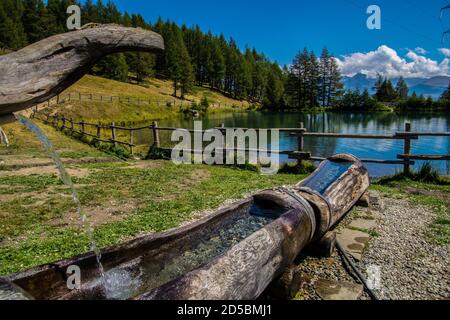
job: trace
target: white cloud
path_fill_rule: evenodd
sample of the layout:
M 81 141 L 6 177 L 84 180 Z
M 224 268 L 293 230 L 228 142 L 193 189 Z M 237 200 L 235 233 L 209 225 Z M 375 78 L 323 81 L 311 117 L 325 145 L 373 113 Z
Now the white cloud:
M 444 48 L 440 48 L 437 50 L 447 57 L 450 57 L 450 49 Z
M 419 54 L 424 55 L 428 53 L 428 51 L 423 48 L 419 47 L 418 47 L 414 49 L 415 52 Z
M 346 76 L 352 76 L 358 73 L 362 73 L 371 78 L 375 78 L 379 74 L 391 78 L 396 78 L 402 76 L 406 78 L 411 78 L 415 77 L 422 78 L 428 78 L 436 76 L 449 75 L 449 66 L 450 60 L 446 58 L 439 62 L 428 58 L 411 50 L 403 58 L 399 56 L 397 52 L 385 45 L 381 45 L 377 50 L 365 53 L 355 53 L 343 56 L 341 59 L 337 58 L 337 62 L 341 69 L 342 74 Z

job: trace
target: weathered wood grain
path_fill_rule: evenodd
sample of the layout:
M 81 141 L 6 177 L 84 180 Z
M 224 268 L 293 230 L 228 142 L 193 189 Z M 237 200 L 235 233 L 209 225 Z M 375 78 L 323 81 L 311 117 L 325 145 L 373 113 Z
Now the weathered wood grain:
M 94 25 L 75 31 L 53 36 L 35 43 L 20 50 L 0 57 L 0 117 L 28 108 L 45 101 L 57 95 L 73 84 L 86 74 L 97 61 L 106 55 L 126 51 L 136 51 L 153 52 L 164 50 L 164 41 L 160 35 L 151 31 L 138 28 L 131 28 L 111 24 L 107 25 Z

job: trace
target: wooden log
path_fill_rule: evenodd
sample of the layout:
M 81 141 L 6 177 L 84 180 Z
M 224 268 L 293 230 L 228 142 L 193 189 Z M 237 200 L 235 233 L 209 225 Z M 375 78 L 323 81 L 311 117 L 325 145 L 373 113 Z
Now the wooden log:
M 140 51 L 153 52 L 165 49 L 162 37 L 154 32 L 137 28 L 129 28 L 116 25 L 95 25 L 91 24 L 79 30 L 61 34 L 47 38 L 15 52 L 0 57 L 0 85 L 2 94 L 0 96 L 0 116 L 23 110 L 48 100 L 60 93 L 73 84 L 89 71 L 92 66 L 104 56 L 113 53 L 128 51 Z
M 331 228 L 337 224 L 344 216 L 356 203 L 367 190 L 370 184 L 368 172 L 366 168 L 358 158 L 348 154 L 341 154 L 331 157 L 322 163 L 308 178 L 301 182 L 296 187 L 296 192 L 307 200 L 313 206 L 318 218 L 318 230 L 315 236 L 318 240 Z

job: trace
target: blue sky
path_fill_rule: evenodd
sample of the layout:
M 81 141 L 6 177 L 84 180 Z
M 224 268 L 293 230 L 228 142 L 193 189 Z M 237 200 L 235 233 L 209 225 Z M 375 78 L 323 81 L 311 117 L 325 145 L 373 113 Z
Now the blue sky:
M 255 47 L 280 64 L 289 64 L 298 50 L 306 46 L 319 53 L 323 46 L 327 46 L 334 54 L 342 60 L 344 69 L 352 72 L 359 67 L 363 70 L 367 69 L 365 64 L 385 63 L 387 74 L 394 67 L 394 73 L 406 72 L 410 76 L 422 74 L 436 75 L 448 72 L 448 62 L 438 49 L 450 46 L 450 35 L 442 43 L 442 33 L 444 29 L 450 29 L 450 9 L 440 21 L 440 8 L 450 3 L 445 0 L 287 0 L 270 1 L 266 0 L 231 0 L 223 1 L 201 0 L 182 1 L 176 0 L 114 0 L 121 11 L 126 10 L 132 13 L 140 13 L 149 21 L 154 22 L 159 16 L 189 25 L 198 24 L 204 30 L 210 30 L 215 34 L 224 33 L 226 37 L 233 37 L 242 49 L 246 46 Z M 367 15 L 366 10 L 370 4 L 380 5 L 382 15 L 382 30 L 368 30 L 366 26 Z M 366 54 L 372 52 L 372 56 L 350 56 L 354 53 Z M 347 61 L 341 56 L 348 55 Z M 415 65 L 407 65 L 414 61 Z M 450 56 L 450 51 L 446 52 Z

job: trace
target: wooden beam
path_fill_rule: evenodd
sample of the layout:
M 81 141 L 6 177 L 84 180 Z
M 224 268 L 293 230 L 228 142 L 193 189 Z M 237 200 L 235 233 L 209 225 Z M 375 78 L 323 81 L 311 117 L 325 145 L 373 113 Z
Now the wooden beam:
M 450 160 L 450 155 L 415 155 L 405 154 L 404 154 L 397 155 L 397 158 L 400 159 L 421 160 L 430 160 L 434 161 L 443 160 Z

